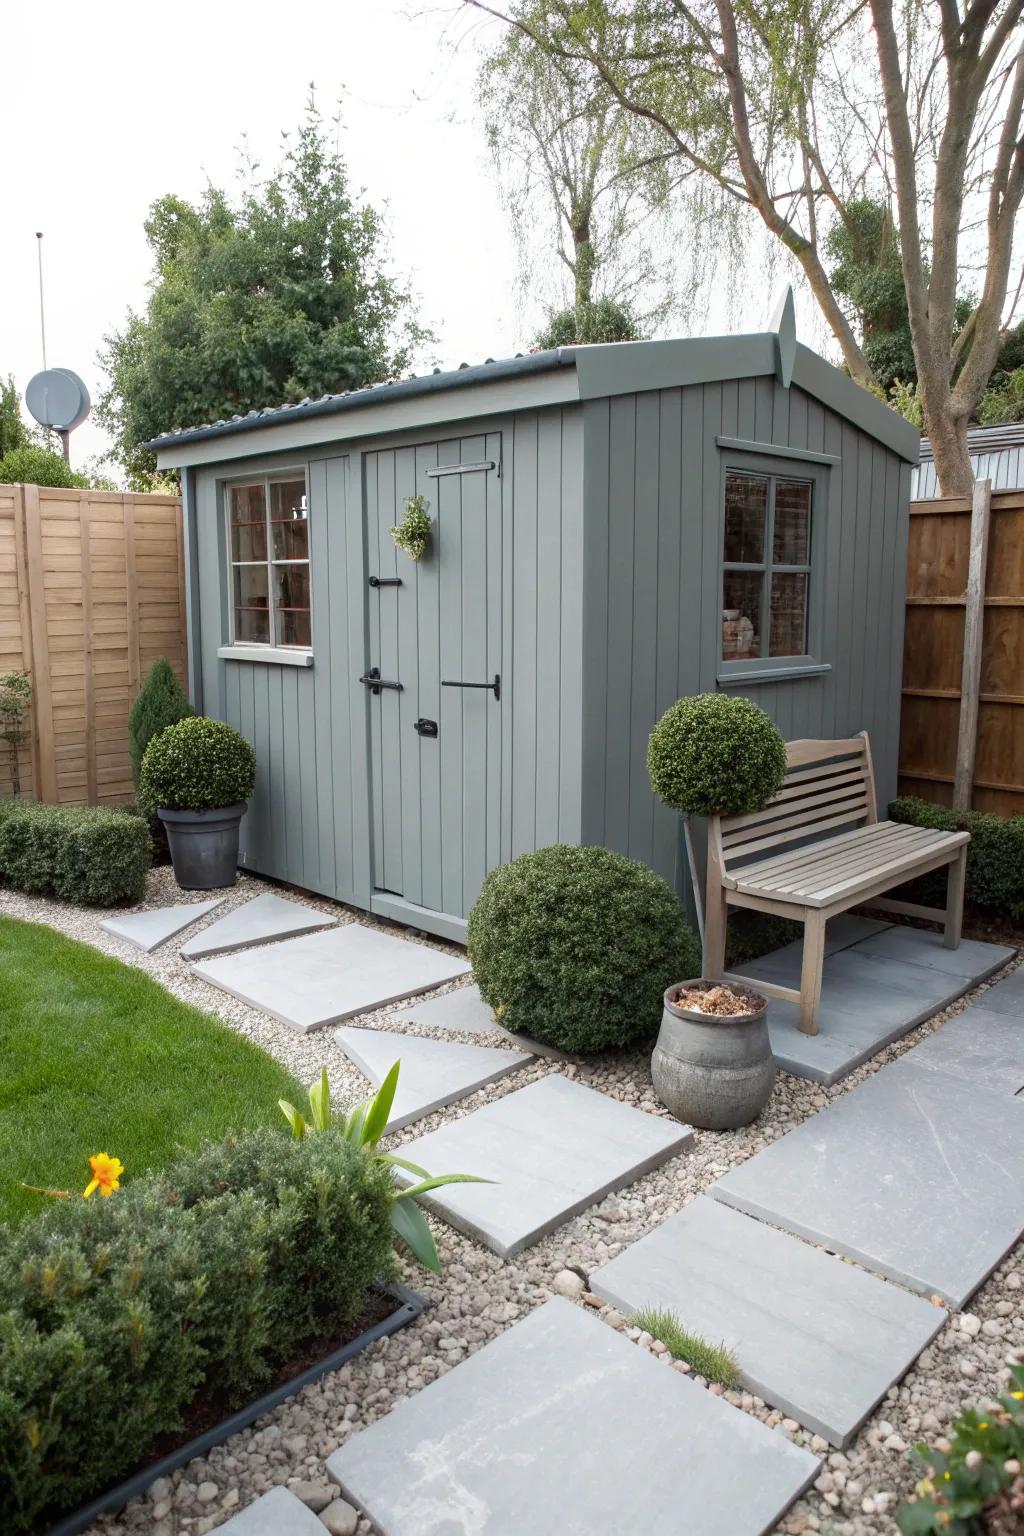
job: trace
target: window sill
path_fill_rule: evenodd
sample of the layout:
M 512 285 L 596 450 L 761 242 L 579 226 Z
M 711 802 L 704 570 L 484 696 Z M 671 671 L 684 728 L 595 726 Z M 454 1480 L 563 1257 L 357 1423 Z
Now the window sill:
M 219 647 L 217 652 L 218 658 L 226 660 L 286 665 L 300 667 L 312 667 L 314 659 L 312 651 L 282 647 L 237 644 Z
M 752 683 L 772 683 L 818 676 L 829 673 L 832 669 L 831 664 L 797 660 L 793 665 L 780 665 L 776 667 L 746 667 L 741 665 L 718 673 L 717 682 L 719 687 L 746 686 Z

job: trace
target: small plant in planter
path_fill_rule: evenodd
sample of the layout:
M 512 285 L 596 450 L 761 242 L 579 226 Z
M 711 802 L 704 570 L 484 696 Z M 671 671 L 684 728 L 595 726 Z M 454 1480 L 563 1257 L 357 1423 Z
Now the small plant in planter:
M 428 503 L 422 495 L 414 495 L 405 499 L 405 513 L 401 522 L 390 530 L 391 537 L 398 548 L 402 550 L 414 561 L 418 561 L 425 552 L 430 540 L 433 523 L 427 511 Z
M 705 1129 L 720 1130 L 737 1128 L 755 1119 L 769 1099 L 777 1073 L 767 1029 L 767 1003 L 763 995 L 747 988 L 694 979 L 669 986 L 665 994 L 662 1025 L 652 1058 L 652 1079 L 662 1103 L 683 1122 Z
M 230 725 L 201 715 L 182 719 L 153 737 L 146 749 L 140 772 L 140 789 L 145 803 L 154 806 L 167 832 L 176 881 L 184 889 L 215 889 L 235 884 L 238 857 L 239 827 L 255 782 L 255 757 L 249 742 Z

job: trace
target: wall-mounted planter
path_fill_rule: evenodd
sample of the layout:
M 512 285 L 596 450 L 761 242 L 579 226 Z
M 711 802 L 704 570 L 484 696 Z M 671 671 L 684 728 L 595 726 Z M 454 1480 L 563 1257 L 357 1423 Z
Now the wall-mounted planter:
M 243 801 L 227 807 L 202 811 L 159 809 L 158 814 L 167 834 L 176 882 L 183 890 L 209 890 L 234 886 L 237 876 L 240 823 L 247 809 L 247 802 Z
M 133 1499 L 140 1497 L 155 1480 L 168 1475 L 197 1457 L 205 1455 L 212 1449 L 274 1409 L 289 1397 L 350 1361 L 378 1339 L 391 1335 L 417 1318 L 430 1305 L 426 1298 L 400 1284 L 380 1288 L 379 1294 L 393 1298 L 397 1304 L 395 1310 L 354 1339 L 160 1459 L 149 1464 L 115 1487 L 53 1525 L 47 1536 L 76 1536 L 87 1529 L 100 1515 L 116 1513 Z

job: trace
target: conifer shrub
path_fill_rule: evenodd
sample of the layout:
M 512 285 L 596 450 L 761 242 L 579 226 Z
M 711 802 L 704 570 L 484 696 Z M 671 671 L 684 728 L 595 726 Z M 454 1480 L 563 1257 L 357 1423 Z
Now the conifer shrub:
M 168 661 L 161 657 L 150 668 L 132 705 L 128 719 L 129 743 L 133 780 L 138 793 L 142 760 L 151 739 L 165 729 L 183 719 L 195 714 Z

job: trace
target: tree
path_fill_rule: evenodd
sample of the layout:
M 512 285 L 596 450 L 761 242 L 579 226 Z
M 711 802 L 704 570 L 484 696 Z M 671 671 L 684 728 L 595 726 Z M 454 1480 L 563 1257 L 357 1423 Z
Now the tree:
M 519 252 L 522 288 L 536 292 L 533 276 L 538 249 L 556 252 L 561 275 L 538 344 L 546 346 L 601 340 L 639 339 L 659 323 L 669 307 L 668 271 L 654 260 L 649 237 L 652 215 L 665 201 L 670 181 L 664 170 L 671 158 L 659 143 L 648 155 L 633 120 L 590 67 L 541 48 L 528 31 L 507 29 L 486 55 L 478 79 L 478 98 Z
M 20 747 L 31 735 L 25 723 L 33 695 L 32 684 L 26 672 L 14 671 L 0 675 L 0 740 L 6 744 L 8 753 L 13 797 L 18 798 L 21 793 L 20 764 Z
M 11 449 L 0 460 L 0 484 L 21 483 L 47 487 L 90 488 L 90 482 L 88 477 L 71 469 L 61 453 L 57 453 L 30 441 L 26 446 Z
M 429 337 L 412 316 L 410 297 L 383 270 L 383 227 L 377 211 L 353 198 L 343 158 L 329 146 L 327 129 L 311 96 L 300 128 L 270 178 L 261 182 L 250 164 L 234 202 L 225 191 L 210 186 L 198 206 L 170 194 L 153 203 L 145 228 L 155 262 L 150 295 L 144 314 L 130 313 L 124 329 L 107 337 L 100 361 L 111 381 L 99 400 L 97 416 L 113 435 L 115 450 L 133 488 L 148 488 L 156 463 L 144 444 L 160 433 L 313 396 L 355 388 L 394 376 L 407 368 L 414 348 Z
M 1024 193 L 1024 58 L 1020 29 L 1024 0 L 713 0 L 514 0 L 510 11 L 478 0 L 464 0 L 522 30 L 552 57 L 591 72 L 646 129 L 656 127 L 676 157 L 760 221 L 798 263 L 854 379 L 878 387 L 869 358 L 826 268 L 823 238 L 836 220 L 854 234 L 850 209 L 866 196 L 893 203 L 914 357 L 926 424 L 943 493 L 964 493 L 973 482 L 965 430 L 978 406 L 1005 336 L 1015 221 Z M 957 327 L 958 284 L 971 265 L 978 266 L 978 296 L 964 325 Z
M 13 376 L 9 375 L 6 380 L 0 379 L 0 461 L 4 458 L 8 452 L 25 447 L 32 441 L 32 436 L 21 415 L 20 398 Z

